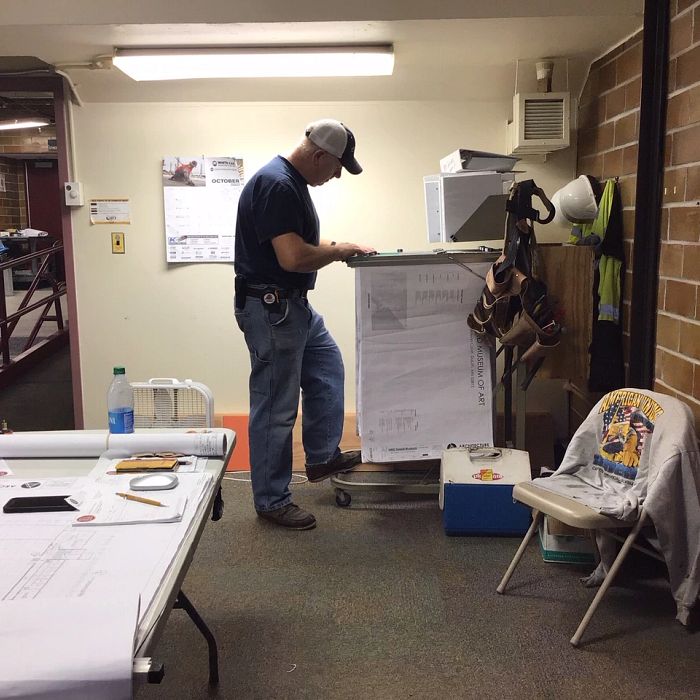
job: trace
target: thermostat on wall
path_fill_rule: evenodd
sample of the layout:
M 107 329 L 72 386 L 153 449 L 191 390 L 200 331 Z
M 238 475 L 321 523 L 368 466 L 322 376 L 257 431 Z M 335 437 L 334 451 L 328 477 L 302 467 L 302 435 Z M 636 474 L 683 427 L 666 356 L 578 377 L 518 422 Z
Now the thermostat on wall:
M 84 206 L 83 195 L 82 184 L 78 182 L 66 182 L 64 185 L 65 202 L 67 206 Z

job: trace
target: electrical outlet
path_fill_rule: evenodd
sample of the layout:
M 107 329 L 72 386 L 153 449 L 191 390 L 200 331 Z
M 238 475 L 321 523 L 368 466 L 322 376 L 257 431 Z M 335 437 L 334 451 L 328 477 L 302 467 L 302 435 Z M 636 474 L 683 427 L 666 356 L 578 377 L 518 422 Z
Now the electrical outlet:
M 121 254 L 125 253 L 125 249 L 124 244 L 125 234 L 121 232 L 111 232 L 112 250 L 112 254 Z

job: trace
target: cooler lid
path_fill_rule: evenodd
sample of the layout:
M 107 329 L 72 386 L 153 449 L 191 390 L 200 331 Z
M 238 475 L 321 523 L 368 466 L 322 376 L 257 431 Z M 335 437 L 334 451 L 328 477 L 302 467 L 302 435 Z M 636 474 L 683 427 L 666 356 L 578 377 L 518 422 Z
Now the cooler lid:
M 441 466 L 441 484 L 454 483 L 463 484 L 510 485 L 531 480 L 529 454 L 524 451 L 507 448 L 500 448 L 494 447 L 473 451 L 461 448 L 446 450 L 442 453 Z

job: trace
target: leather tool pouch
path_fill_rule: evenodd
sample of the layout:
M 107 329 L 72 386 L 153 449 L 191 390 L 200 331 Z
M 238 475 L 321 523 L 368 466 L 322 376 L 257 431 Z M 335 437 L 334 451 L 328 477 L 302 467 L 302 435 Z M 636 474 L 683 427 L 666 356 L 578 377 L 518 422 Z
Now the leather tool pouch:
M 247 292 L 247 283 L 246 278 L 241 275 L 236 275 L 235 280 L 235 310 L 241 311 L 245 308 Z
M 559 343 L 561 329 L 547 298 L 547 287 L 537 274 L 538 263 L 537 246 L 532 221 L 547 223 L 553 219 L 553 207 L 542 190 L 532 181 L 514 183 L 507 206 L 506 236 L 503 253 L 487 274 L 485 287 L 473 313 L 469 315 L 467 322 L 470 328 L 480 334 L 487 334 L 497 339 L 505 346 L 517 346 L 521 348 L 521 359 L 526 362 L 540 358 Z M 542 200 L 548 211 L 547 219 L 540 219 L 538 211 L 532 207 L 531 200 L 536 195 Z

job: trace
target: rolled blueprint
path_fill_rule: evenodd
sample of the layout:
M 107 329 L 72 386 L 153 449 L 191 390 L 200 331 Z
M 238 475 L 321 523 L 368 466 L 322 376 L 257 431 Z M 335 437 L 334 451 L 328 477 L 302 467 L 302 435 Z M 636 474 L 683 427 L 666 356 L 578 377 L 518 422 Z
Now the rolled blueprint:
M 70 432 L 55 431 L 57 432 L 24 432 L 0 434 L 0 458 L 49 458 L 72 457 L 85 457 L 98 456 L 107 449 L 107 440 L 108 434 L 104 432 L 90 433 Z
M 226 453 L 227 445 L 227 437 L 225 432 L 201 431 L 194 431 L 185 433 L 174 432 L 148 433 L 109 434 L 107 449 L 124 451 L 133 454 L 145 452 L 176 452 L 188 455 L 205 456 L 222 456 Z
M 198 456 L 224 456 L 227 450 L 227 431 L 157 432 L 153 431 L 141 433 L 117 434 L 110 434 L 106 432 L 54 431 L 56 432 L 22 432 L 7 434 L 0 434 L 0 458 L 50 458 L 99 456 L 108 449 L 121 451 L 127 454 L 133 454 L 145 452 L 174 452 Z

